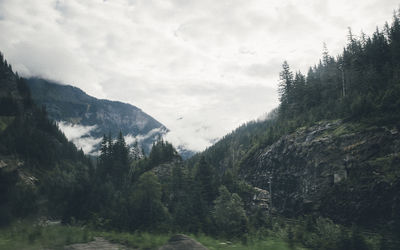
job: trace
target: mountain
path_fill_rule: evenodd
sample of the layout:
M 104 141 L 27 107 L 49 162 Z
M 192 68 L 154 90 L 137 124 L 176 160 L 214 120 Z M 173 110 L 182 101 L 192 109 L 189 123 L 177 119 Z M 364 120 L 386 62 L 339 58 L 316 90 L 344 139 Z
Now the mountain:
M 296 218 L 303 216 L 320 216 L 331 219 L 336 223 L 347 225 L 356 225 L 376 231 L 381 230 L 400 234 L 400 174 L 399 169 L 400 133 L 400 73 L 400 16 L 397 11 L 391 24 L 386 24 L 384 31 L 377 30 L 370 38 L 364 35 L 358 38 L 349 31 L 348 43 L 341 54 L 335 57 L 331 56 L 325 50 L 319 63 L 309 68 L 307 75 L 292 71 L 287 61 L 283 63 L 279 82 L 280 106 L 264 121 L 253 121 L 240 127 L 200 154 L 187 161 L 188 166 L 198 164 L 204 158 L 214 169 L 222 180 L 228 171 L 239 179 L 268 193 L 268 211 L 285 217 Z
M 146 153 L 148 153 L 153 142 L 164 135 L 168 130 L 165 126 L 135 106 L 122 102 L 98 99 L 88 95 L 80 89 L 69 85 L 62 85 L 51 81 L 38 78 L 29 78 L 27 82 L 32 94 L 32 99 L 40 106 L 45 106 L 49 116 L 53 120 L 57 121 L 68 137 L 68 131 L 72 134 L 72 140 L 79 146 L 84 148 L 86 153 L 96 153 L 99 148 L 99 144 L 103 135 L 110 133 L 115 137 L 120 131 L 127 137 L 127 142 L 132 144 L 136 140 Z

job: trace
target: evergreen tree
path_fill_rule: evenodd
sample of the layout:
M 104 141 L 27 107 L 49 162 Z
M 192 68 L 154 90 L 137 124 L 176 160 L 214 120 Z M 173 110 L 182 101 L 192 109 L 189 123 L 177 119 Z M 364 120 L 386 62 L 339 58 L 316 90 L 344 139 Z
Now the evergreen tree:
M 216 196 L 216 192 L 214 174 L 213 170 L 210 164 L 206 161 L 204 157 L 202 157 L 199 162 L 197 166 L 197 172 L 196 170 L 195 180 L 197 184 L 200 191 L 200 198 L 205 201 L 207 205 L 211 205 Z
M 282 104 L 288 104 L 291 93 L 293 82 L 293 74 L 291 70 L 287 61 L 284 61 L 282 65 L 282 70 L 280 73 L 280 80 L 279 84 L 278 89 L 280 96 L 280 100 Z
M 161 201 L 161 185 L 158 180 L 156 176 L 151 172 L 146 172 L 140 177 L 136 186 L 133 201 L 134 211 L 132 211 L 135 218 L 135 223 L 139 228 L 151 230 L 160 227 L 163 223 L 167 222 L 169 216 L 166 209 Z
M 220 186 L 219 191 L 219 195 L 214 202 L 215 203 L 213 215 L 214 220 L 220 234 L 225 237 L 239 237 L 246 233 L 248 229 L 248 222 L 246 214 L 240 196 L 235 193 L 231 194 L 225 186 Z

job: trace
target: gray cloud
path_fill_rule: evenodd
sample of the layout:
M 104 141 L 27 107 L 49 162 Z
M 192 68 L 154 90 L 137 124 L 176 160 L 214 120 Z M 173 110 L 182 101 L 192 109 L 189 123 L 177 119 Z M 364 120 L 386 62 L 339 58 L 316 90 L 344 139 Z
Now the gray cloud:
M 166 1 L 146 0 L 85 1 L 73 0 L 1 0 L 0 5 L 0 48 L 16 70 L 24 76 L 41 76 L 76 86 L 97 97 L 125 101 L 139 107 L 166 125 L 172 131 L 166 136 L 176 144 L 183 144 L 192 149 L 201 150 L 243 122 L 256 118 L 277 105 L 276 85 L 282 60 L 288 60 L 293 69 L 305 70 L 319 60 L 324 40 L 332 54 L 340 53 L 346 41 L 347 26 L 352 26 L 355 33 L 362 29 L 367 33 L 373 32 L 376 26 L 391 18 L 393 10 L 398 7 L 398 0 L 359 0 L 355 1 L 339 0 L 267 0 L 170 0 Z

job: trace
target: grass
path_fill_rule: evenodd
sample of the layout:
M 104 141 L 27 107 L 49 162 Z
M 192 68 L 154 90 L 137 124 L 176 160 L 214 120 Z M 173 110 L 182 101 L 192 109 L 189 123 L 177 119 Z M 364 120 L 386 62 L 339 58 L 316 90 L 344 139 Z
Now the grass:
M 270 223 L 270 228 L 262 228 L 246 235 L 241 239 L 229 241 L 225 239 L 219 239 L 208 236 L 204 234 L 189 234 L 188 236 L 204 245 L 211 250 L 238 249 L 239 250 L 301 250 L 310 248 L 313 249 L 337 249 L 343 242 L 352 243 L 355 239 L 352 230 L 335 224 L 330 220 L 322 218 L 317 218 L 315 223 L 308 229 L 308 224 L 311 220 L 304 218 L 298 221 L 295 220 L 287 221 L 283 218 L 275 218 Z M 83 226 L 53 225 L 41 225 L 27 221 L 17 222 L 6 228 L 0 229 L 0 250 L 9 250 L 16 249 L 21 250 L 28 249 L 32 250 L 41 249 L 62 249 L 67 245 L 92 241 L 96 237 L 102 237 L 112 242 L 122 244 L 134 249 L 156 249 L 165 244 L 174 233 L 123 232 L 94 230 Z M 380 245 L 382 236 L 377 234 L 360 231 L 361 235 L 360 242 L 363 241 L 368 247 L 368 249 L 381 249 Z M 387 242 L 391 242 L 390 237 Z M 291 238 L 292 244 L 289 243 Z
M 108 232 L 91 230 L 84 227 L 77 226 L 55 225 L 40 225 L 27 221 L 22 222 L 17 222 L 6 228 L 0 229 L 0 250 L 10 250 L 14 249 L 23 250 L 27 249 L 31 250 L 48 249 L 62 249 L 67 245 L 92 241 L 96 237 L 102 237 L 112 242 L 123 244 L 129 247 L 140 249 L 157 249 L 166 243 L 173 234 L 169 233 L 162 234 L 139 232 L 132 233 L 120 232 Z M 245 243 L 239 240 L 231 242 L 226 240 L 219 240 L 203 234 L 189 235 L 188 236 L 198 241 L 211 250 L 228 249 L 251 250 L 266 249 L 282 250 L 305 249 L 297 246 L 291 246 L 282 239 L 275 237 L 248 237 Z
M 248 250 L 296 250 L 307 249 L 295 245 L 291 246 L 287 243 L 281 239 L 277 238 L 252 238 L 248 239 L 246 243 L 238 241 L 231 242 L 229 241 L 223 241 L 204 235 L 188 235 L 192 238 L 198 241 L 211 250 L 229 249 Z
M 306 249 L 296 246 L 292 247 L 287 243 L 277 238 L 263 238 L 265 239 L 258 238 L 250 239 L 245 243 L 238 241 L 229 241 L 216 239 L 202 234 L 195 235 L 190 233 L 189 237 L 199 242 L 211 250 L 229 249 L 248 250 L 295 250 Z M 102 232 L 101 235 L 112 242 L 114 242 L 126 245 L 130 247 L 142 249 L 156 249 L 161 246 L 164 245 L 173 234 L 164 234 L 138 233 L 129 233 L 107 232 Z
M 74 243 L 78 243 L 87 242 L 93 239 L 93 233 L 84 228 L 73 226 L 65 226 L 59 225 L 43 226 L 25 221 L 26 222 L 17 222 L 7 228 L 0 229 L 0 250 L 6 250 L 15 249 L 22 250 L 27 249 L 31 250 L 42 249 L 63 249 L 63 246 Z

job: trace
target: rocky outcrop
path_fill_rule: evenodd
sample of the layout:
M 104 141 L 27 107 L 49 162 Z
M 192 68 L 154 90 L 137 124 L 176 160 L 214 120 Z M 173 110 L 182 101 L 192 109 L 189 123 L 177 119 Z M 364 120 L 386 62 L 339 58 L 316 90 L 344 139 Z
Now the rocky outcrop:
M 123 245 L 119 244 L 111 243 L 101 237 L 94 237 L 94 241 L 93 241 L 86 243 L 82 243 L 70 245 L 64 247 L 64 250 L 126 250 L 131 249 Z
M 261 208 L 267 210 L 270 208 L 270 198 L 271 200 L 270 194 L 268 191 L 255 187 L 254 188 L 254 193 L 252 201 L 252 206 L 259 208 Z
M 174 168 L 177 167 L 183 168 L 182 163 L 182 159 L 177 157 L 176 158 L 168 162 L 162 163 L 152 167 L 150 171 L 154 173 L 157 177 L 161 183 L 170 181 L 171 176 L 172 177 Z
M 374 225 L 385 222 L 394 223 L 399 219 L 400 203 L 400 154 L 400 134 L 397 128 L 370 126 L 345 122 L 338 120 L 321 122 L 311 127 L 303 127 L 292 133 L 283 137 L 273 144 L 259 150 L 245 161 L 241 166 L 241 174 L 243 178 L 254 186 L 269 190 L 269 181 L 271 178 L 272 207 L 279 213 L 290 216 L 306 213 L 320 213 L 341 222 L 348 223 L 354 222 Z
M 179 235 L 172 236 L 168 242 L 163 246 L 158 249 L 160 250 L 206 250 L 208 249 L 198 242 L 192 239 L 187 236 L 182 234 L 177 234 Z

